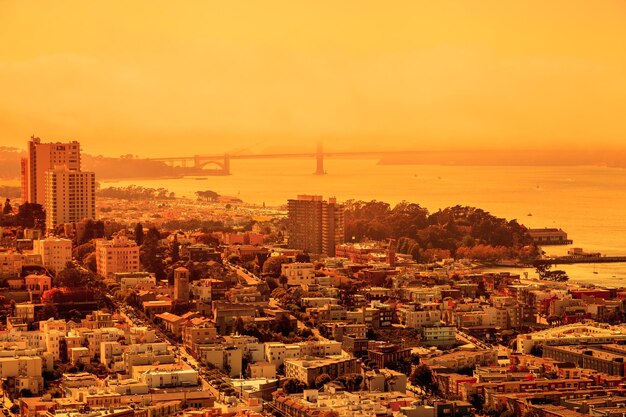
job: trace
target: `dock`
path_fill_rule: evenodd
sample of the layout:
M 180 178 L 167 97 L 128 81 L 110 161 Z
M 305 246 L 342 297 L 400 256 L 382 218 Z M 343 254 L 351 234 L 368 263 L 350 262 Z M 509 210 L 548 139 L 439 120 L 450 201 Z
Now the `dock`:
M 552 264 L 571 264 L 594 263 L 617 263 L 626 262 L 626 256 L 562 256 L 558 257 L 550 258 L 536 261 L 536 263 Z

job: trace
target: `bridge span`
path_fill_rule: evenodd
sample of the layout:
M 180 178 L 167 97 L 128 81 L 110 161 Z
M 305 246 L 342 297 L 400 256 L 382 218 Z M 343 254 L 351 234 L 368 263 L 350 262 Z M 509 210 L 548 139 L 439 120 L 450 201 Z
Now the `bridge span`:
M 344 151 L 334 152 L 324 151 L 322 145 L 318 144 L 317 149 L 311 152 L 281 153 L 239 154 L 205 155 L 197 155 L 182 157 L 148 158 L 152 161 L 163 162 L 172 166 L 181 166 L 185 167 L 189 166 L 198 169 L 202 169 L 208 173 L 215 175 L 231 175 L 230 160 L 265 159 L 284 159 L 307 158 L 314 158 L 316 161 L 315 175 L 322 175 L 326 174 L 324 167 L 324 159 L 330 157 L 380 157 L 392 155 L 402 155 L 422 153 L 426 151 L 415 151 L 411 150 L 397 151 Z M 215 166 L 215 169 L 204 169 L 208 166 Z

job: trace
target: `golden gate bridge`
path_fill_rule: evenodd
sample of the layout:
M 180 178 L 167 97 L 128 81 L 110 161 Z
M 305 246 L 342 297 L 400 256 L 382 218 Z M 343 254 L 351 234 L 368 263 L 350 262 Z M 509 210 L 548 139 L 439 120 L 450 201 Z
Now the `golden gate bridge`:
M 324 159 L 330 157 L 362 157 L 366 158 L 425 153 L 425 151 L 416 151 L 412 150 L 394 151 L 324 151 L 322 143 L 318 143 L 317 148 L 311 152 L 260 153 L 232 154 L 227 153 L 219 155 L 197 155 L 182 157 L 147 158 L 151 161 L 162 162 L 171 166 L 194 167 L 192 168 L 201 169 L 203 173 L 214 175 L 231 175 L 231 160 L 270 159 L 279 159 L 310 158 L 316 161 L 315 175 L 322 175 L 326 174 L 324 167 Z M 206 169 L 207 166 L 213 166 L 213 169 Z

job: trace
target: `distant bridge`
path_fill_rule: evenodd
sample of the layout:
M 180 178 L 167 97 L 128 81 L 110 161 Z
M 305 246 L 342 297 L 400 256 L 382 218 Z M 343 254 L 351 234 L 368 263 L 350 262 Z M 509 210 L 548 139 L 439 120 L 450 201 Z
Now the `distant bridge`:
M 425 151 L 352 151 L 330 152 L 324 151 L 321 143 L 319 143 L 315 152 L 282 153 L 245 154 L 199 155 L 184 157 L 148 158 L 152 161 L 163 162 L 171 166 L 192 167 L 198 169 L 203 169 L 203 172 L 214 175 L 231 175 L 230 160 L 259 159 L 283 159 L 306 158 L 315 158 L 316 162 L 316 166 L 315 175 L 322 175 L 326 174 L 324 167 L 324 158 L 331 157 L 379 157 L 393 155 L 405 155 L 410 154 L 425 153 Z M 217 167 L 214 169 L 204 169 L 208 166 L 212 166 Z

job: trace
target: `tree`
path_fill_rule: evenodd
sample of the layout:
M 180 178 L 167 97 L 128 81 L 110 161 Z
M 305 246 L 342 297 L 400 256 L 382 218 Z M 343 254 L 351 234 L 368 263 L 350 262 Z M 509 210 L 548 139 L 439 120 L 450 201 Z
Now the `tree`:
M 39 228 L 43 230 L 45 229 L 45 221 L 46 215 L 42 205 L 33 203 L 26 202 L 19 206 L 17 215 L 18 221 L 18 225 L 24 228 Z
M 433 393 L 437 391 L 437 386 L 434 380 L 433 375 L 431 370 L 426 364 L 421 364 L 415 367 L 409 378 L 411 384 L 421 387 L 425 392 Z
M 195 194 L 199 200 L 210 201 L 215 201 L 219 198 L 219 194 L 215 192 L 210 190 L 205 190 L 207 191 L 199 191 L 195 192 Z
M 138 246 L 142 245 L 144 241 L 144 234 L 143 227 L 141 223 L 137 223 L 134 229 L 134 233 L 135 241 Z
M 97 260 L 95 252 L 92 252 L 85 258 L 83 262 L 84 266 L 88 269 L 93 273 L 97 273 Z
M 331 376 L 325 373 L 318 375 L 316 379 L 315 380 L 315 384 L 318 389 L 323 387 L 326 384 L 332 380 Z
M 13 211 L 12 207 L 10 203 L 10 199 L 8 197 L 5 201 L 5 203 L 3 209 L 3 214 L 6 215 L 11 214 Z
M 295 260 L 296 262 L 301 263 L 307 263 L 311 262 L 311 259 L 309 254 L 305 253 L 300 253 L 296 255 Z
M 178 262 L 180 258 L 180 243 L 179 243 L 176 235 L 174 235 L 174 239 L 171 244 L 170 249 L 171 255 L 171 259 L 172 263 Z
M 95 246 L 93 243 L 89 242 L 84 244 L 77 246 L 73 249 L 73 257 L 78 261 L 82 263 L 86 257 L 90 254 L 95 252 Z
M 278 279 L 279 283 L 281 284 L 283 288 L 286 288 L 287 285 L 289 280 L 288 279 L 285 275 L 280 275 L 280 277 Z
M 236 265 L 240 263 L 241 261 L 241 259 L 239 255 L 235 254 L 230 254 L 227 259 L 229 263 Z
M 484 395 L 480 394 L 472 394 L 468 396 L 468 401 L 477 412 L 480 413 L 482 412 L 485 402 L 485 400 Z
M 307 388 L 307 384 L 294 378 L 289 378 L 285 380 L 284 379 L 283 389 L 287 394 L 291 394 L 300 393 L 305 389 Z
M 44 321 L 49 319 L 52 318 L 56 319 L 58 316 L 58 311 L 55 305 L 51 303 L 45 303 L 43 308 L 41 312 L 41 320 Z
M 140 261 L 145 271 L 155 273 L 157 279 L 164 279 L 166 276 L 163 265 L 162 258 L 162 254 L 159 245 L 160 237 L 160 233 L 155 227 L 151 227 L 147 233 L 144 241 L 140 249 Z
M 67 319 L 73 321 L 77 323 L 80 323 L 80 321 L 82 318 L 82 314 L 77 309 L 73 309 L 69 311 L 67 315 Z
M 235 320 L 233 326 L 233 332 L 240 335 L 243 335 L 245 330 L 244 322 L 240 315 Z
M 282 264 L 287 263 L 287 258 L 283 256 L 271 256 L 264 262 L 262 270 L 263 274 L 274 278 L 278 278 L 281 274 Z
M 70 262 L 68 262 L 65 269 L 57 273 L 54 279 L 54 283 L 55 287 L 67 287 L 71 288 L 80 287 L 84 285 L 86 280 L 86 276 L 81 270 L 77 268 Z

